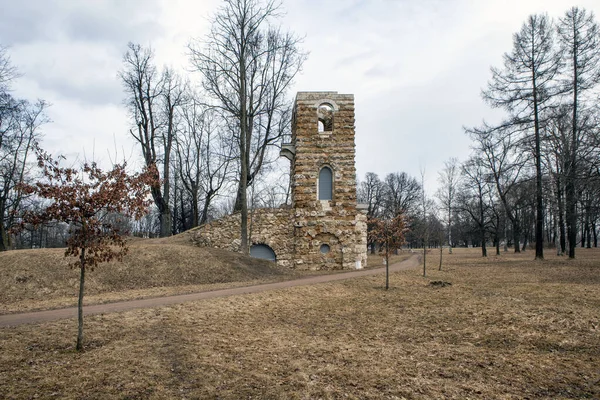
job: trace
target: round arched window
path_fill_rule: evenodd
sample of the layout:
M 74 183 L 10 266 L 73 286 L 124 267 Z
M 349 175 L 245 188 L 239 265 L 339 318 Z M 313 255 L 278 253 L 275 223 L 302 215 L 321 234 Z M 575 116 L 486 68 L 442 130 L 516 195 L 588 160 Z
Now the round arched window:
M 330 252 L 330 246 L 327 244 L 322 244 L 320 247 L 320 251 L 322 254 L 326 254 Z

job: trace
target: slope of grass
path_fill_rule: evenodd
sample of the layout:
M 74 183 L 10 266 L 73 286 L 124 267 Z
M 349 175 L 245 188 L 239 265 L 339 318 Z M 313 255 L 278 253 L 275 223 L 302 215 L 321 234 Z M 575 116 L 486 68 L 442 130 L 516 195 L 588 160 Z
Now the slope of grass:
M 430 252 L 427 279 L 421 276 L 421 270 L 409 270 L 392 274 L 390 291 L 382 290 L 382 275 L 324 284 L 86 318 L 86 352 L 74 353 L 76 323 L 72 320 L 0 330 L 0 397 L 85 399 L 102 398 L 152 399 L 175 398 L 272 398 L 293 399 L 316 398 L 392 398 L 517 399 L 532 398 L 565 399 L 600 398 L 600 251 L 580 250 L 578 260 L 571 261 L 550 256 L 545 262 L 532 261 L 532 252 L 517 256 L 507 254 L 482 260 L 475 250 L 459 250 L 445 257 L 443 271 L 438 272 L 436 254 Z M 431 286 L 432 280 L 452 283 L 444 287 Z
M 161 239 L 133 239 L 130 243 L 129 253 L 122 262 L 103 263 L 86 275 L 86 304 L 215 289 L 288 278 L 296 276 L 294 272 L 277 266 L 273 263 L 218 249 L 200 248 L 191 244 L 186 235 L 182 234 L 171 238 Z M 75 259 L 64 257 L 64 249 L 36 249 L 0 252 L 0 313 L 45 309 L 76 305 L 79 281 L 79 270 L 69 268 L 68 264 Z

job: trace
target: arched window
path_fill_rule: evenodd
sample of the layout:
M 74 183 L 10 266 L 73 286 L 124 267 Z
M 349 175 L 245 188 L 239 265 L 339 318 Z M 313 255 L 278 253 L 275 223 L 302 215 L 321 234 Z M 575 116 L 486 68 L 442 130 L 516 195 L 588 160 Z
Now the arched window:
M 332 200 L 333 184 L 333 177 L 332 170 L 326 166 L 321 169 L 319 173 L 318 188 L 318 200 Z
M 263 259 L 271 261 L 276 261 L 276 255 L 272 248 L 267 245 L 263 244 L 253 244 L 250 249 L 250 255 L 251 257 Z
M 327 103 L 322 103 L 318 108 L 318 133 L 330 132 L 334 131 L 333 130 L 333 114 L 334 110 L 332 106 Z

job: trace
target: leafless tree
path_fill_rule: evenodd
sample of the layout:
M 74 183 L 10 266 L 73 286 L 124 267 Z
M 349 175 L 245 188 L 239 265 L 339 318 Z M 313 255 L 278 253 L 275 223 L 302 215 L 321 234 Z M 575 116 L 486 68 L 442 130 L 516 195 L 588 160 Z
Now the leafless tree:
M 438 181 L 440 185 L 436 195 L 441 204 L 442 210 L 446 212 L 447 233 L 447 237 L 449 249 L 449 254 L 452 254 L 452 220 L 453 208 L 456 196 L 456 192 L 459 181 L 460 173 L 460 165 L 458 159 L 454 157 L 452 157 L 444 163 L 444 169 L 439 172 Z
M 293 34 L 284 32 L 271 25 L 271 21 L 281 16 L 280 3 L 274 0 L 226 0 L 214 17 L 211 30 L 205 39 L 192 42 L 189 46 L 191 62 L 201 74 L 203 87 L 214 104 L 231 123 L 233 138 L 237 146 L 240 167 L 235 210 L 241 211 L 241 252 L 248 253 L 248 218 L 247 189 L 269 155 L 269 149 L 280 140 L 285 131 L 289 129 L 291 115 L 290 104 L 286 98 L 287 91 L 307 56 L 299 48 L 300 39 Z
M 513 49 L 511 53 L 504 53 L 504 69 L 491 68 L 492 78 L 488 84 L 488 88 L 483 92 L 483 96 L 492 106 L 502 108 L 508 111 L 510 115 L 510 119 L 507 124 L 519 126 L 524 132 L 533 131 L 533 149 L 536 173 L 536 222 L 535 226 L 536 244 L 536 258 L 543 259 L 543 222 L 542 158 L 540 143 L 541 131 L 545 122 L 544 116 L 551 105 L 551 101 L 558 92 L 555 80 L 559 71 L 560 63 L 560 55 L 554 51 L 554 28 L 551 21 L 546 14 L 529 16 L 519 32 L 513 36 Z
M 367 206 L 367 217 L 370 221 L 381 216 L 384 199 L 385 185 L 379 178 L 378 175 L 372 172 L 368 172 L 365 176 L 365 180 L 359 183 L 357 190 L 357 196 L 359 203 L 366 204 Z M 373 255 L 375 252 L 376 243 L 369 242 L 368 245 Z M 368 224 L 368 231 L 375 226 L 371 224 Z M 368 238 L 373 237 L 372 235 L 368 235 Z
M 486 171 L 480 157 L 472 156 L 463 164 L 462 169 L 463 179 L 457 206 L 462 211 L 468 214 L 476 225 L 479 235 L 478 239 L 481 243 L 482 256 L 487 258 L 487 249 L 486 245 L 487 237 L 487 230 L 489 222 L 489 205 L 488 201 L 490 189 L 489 184 L 489 179 L 486 175 Z M 518 246 L 518 242 L 514 245 Z
M 139 144 L 146 166 L 158 166 L 162 163 L 162 175 L 161 180 L 154 183 L 151 192 L 155 204 L 159 212 L 160 230 L 161 237 L 172 235 L 172 215 L 170 207 L 171 159 L 172 150 L 177 128 L 176 109 L 182 105 L 184 85 L 181 79 L 171 70 L 167 68 L 160 74 L 154 64 L 154 54 L 150 48 L 144 48 L 138 44 L 128 43 L 128 50 L 123 57 L 123 68 L 119 73 L 127 97 L 125 102 L 135 127 L 129 131 Z
M 600 80 L 600 29 L 594 18 L 593 14 L 577 7 L 571 7 L 559 21 L 557 29 L 560 46 L 565 55 L 565 68 L 563 72 L 563 83 L 566 93 L 571 96 L 570 102 L 571 112 L 571 129 L 566 158 L 565 169 L 565 189 L 567 233 L 569 241 L 569 257 L 574 259 L 577 237 L 577 214 L 576 210 L 577 196 L 576 186 L 579 175 L 579 166 L 580 148 L 585 132 L 585 114 L 589 111 L 590 101 L 596 100 L 585 96 L 587 92 L 595 87 Z
M 220 192 L 231 178 L 232 168 L 233 150 L 230 142 L 223 139 L 222 125 L 217 113 L 203 104 L 197 94 L 190 94 L 186 106 L 181 109 L 183 125 L 181 133 L 177 140 L 178 173 L 184 190 L 191 201 L 191 213 L 192 219 L 191 228 L 207 222 L 212 201 Z
M 427 249 L 429 246 L 429 242 L 431 231 L 431 220 L 434 203 L 427 195 L 425 189 L 425 180 L 426 172 L 424 166 L 420 170 L 421 181 L 419 186 L 418 203 L 420 223 L 420 234 L 423 247 L 423 276 L 426 277 L 426 259 Z
M 23 100 L 16 99 L 8 92 L 10 81 L 17 76 L 17 72 L 11 65 L 5 49 L 0 46 L 0 251 L 8 250 L 13 247 L 9 230 L 14 225 L 16 213 L 20 208 L 24 195 L 18 184 L 24 181 L 28 172 L 28 161 L 40 137 L 40 126 L 49 120 L 44 112 L 48 104 L 42 100 L 33 103 Z
M 475 143 L 474 148 L 478 154 L 483 166 L 491 178 L 507 218 L 511 221 L 515 253 L 520 252 L 519 244 L 521 233 L 521 222 L 515 208 L 511 194 L 517 184 L 521 178 L 528 159 L 526 153 L 522 151 L 522 146 L 518 131 L 514 132 L 514 127 L 508 126 L 492 128 L 486 126 L 467 131 Z
M 0 95 L 4 96 L 8 92 L 10 87 L 10 83 L 19 75 L 17 70 L 12 64 L 8 53 L 8 49 L 0 44 Z M 2 107 L 2 99 L 0 99 L 0 110 Z
M 417 208 L 419 204 L 421 194 L 421 186 L 417 180 L 404 172 L 398 173 L 391 173 L 387 175 L 385 179 L 384 198 L 384 213 L 390 217 L 402 214 L 409 217 L 413 214 L 417 213 Z

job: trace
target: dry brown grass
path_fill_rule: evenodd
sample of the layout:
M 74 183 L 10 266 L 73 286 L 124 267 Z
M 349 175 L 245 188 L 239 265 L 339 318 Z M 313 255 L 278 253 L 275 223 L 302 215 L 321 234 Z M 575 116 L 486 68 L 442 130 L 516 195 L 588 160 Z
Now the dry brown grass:
M 211 248 L 200 248 L 191 244 L 186 233 L 174 237 L 148 240 L 131 238 L 129 243 L 130 251 L 123 261 L 102 264 L 94 271 L 86 275 L 84 304 L 89 305 L 136 299 L 174 295 L 280 281 L 304 276 L 331 273 L 327 271 L 293 271 L 262 260 L 244 257 L 239 254 Z M 64 258 L 64 249 L 37 249 L 0 252 L 0 314 L 76 306 L 79 281 L 79 270 L 69 268 L 68 263 L 74 260 Z M 369 255 L 369 268 L 382 267 L 380 255 Z M 391 263 L 399 262 L 409 257 L 410 253 L 401 253 L 389 259 Z
M 95 304 L 123 300 L 179 294 L 281 280 L 296 277 L 297 273 L 268 262 L 217 249 L 193 247 L 185 233 L 171 238 L 146 240 L 134 239 L 130 242 L 130 251 L 123 261 L 102 264 L 86 275 L 85 294 L 85 304 Z M 36 249 L 0 252 L 0 314 L 65 307 L 76 305 L 79 281 L 79 270 L 69 268 L 68 263 L 74 260 L 64 258 L 64 249 Z
M 415 398 L 498 399 L 545 398 L 549 399 L 600 398 L 600 251 L 582 249 L 576 262 L 552 257 L 543 262 L 531 261 L 532 252 L 519 256 L 508 254 L 482 260 L 475 250 L 458 250 L 446 257 L 444 271 L 438 272 L 436 254 L 431 252 L 428 278 L 420 277 L 421 269 L 391 274 L 391 291 L 382 290 L 382 275 L 332 283 L 86 318 L 86 352 L 78 354 L 73 351 L 77 324 L 72 320 L 0 330 L 0 398 L 57 398 L 74 399 L 115 398 L 131 399 L 196 398 Z M 438 289 L 428 284 L 435 279 L 453 283 Z

